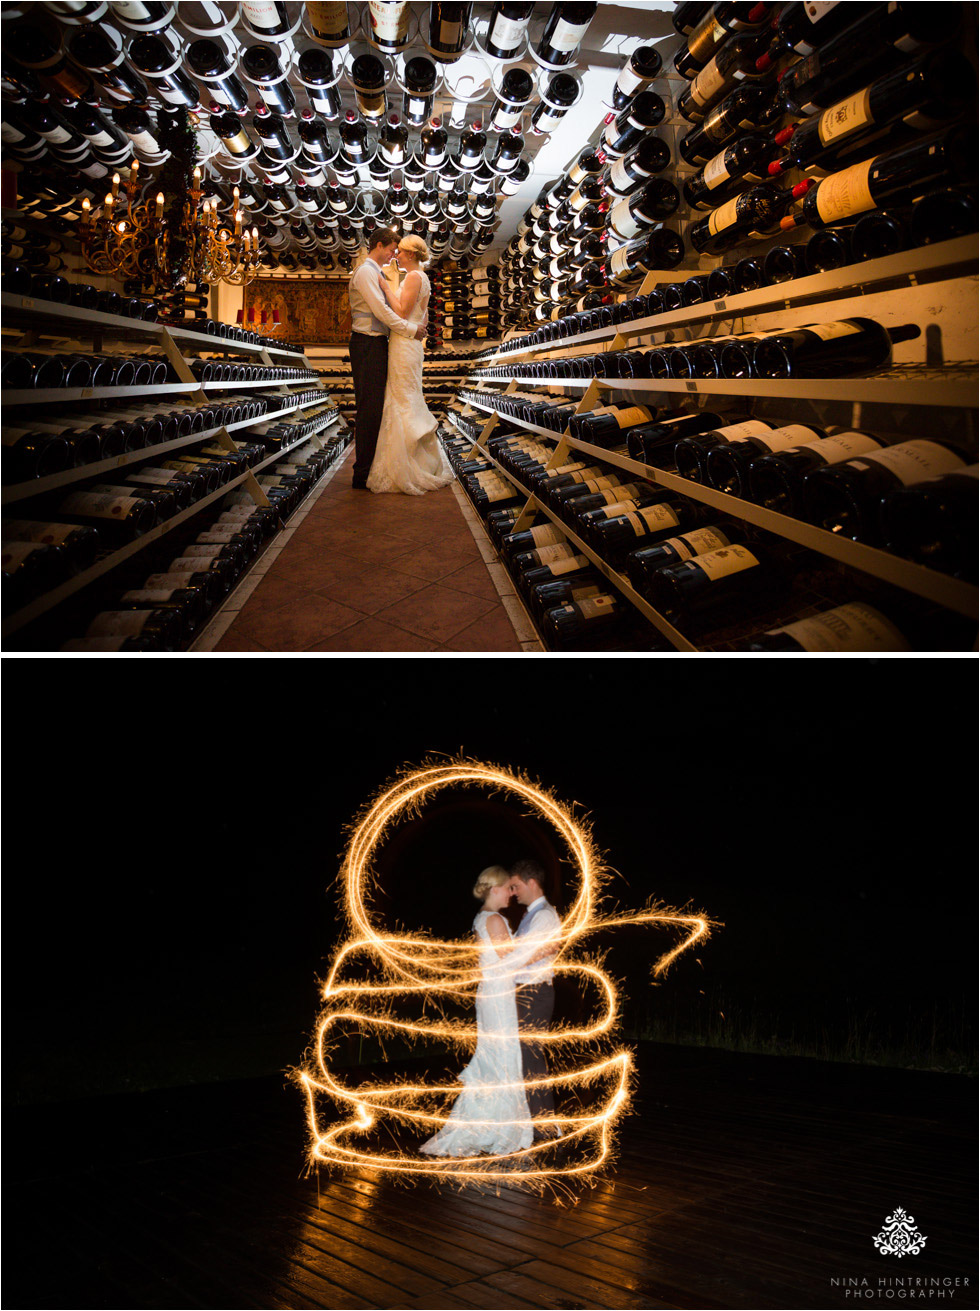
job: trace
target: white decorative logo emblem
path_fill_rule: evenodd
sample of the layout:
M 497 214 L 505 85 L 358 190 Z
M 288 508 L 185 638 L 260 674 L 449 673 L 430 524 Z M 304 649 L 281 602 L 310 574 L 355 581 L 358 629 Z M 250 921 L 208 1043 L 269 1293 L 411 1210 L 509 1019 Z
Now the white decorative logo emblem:
M 918 1255 L 926 1244 L 926 1237 L 915 1229 L 915 1220 L 901 1208 L 896 1208 L 895 1212 L 886 1219 L 883 1230 L 874 1238 L 874 1243 L 881 1253 L 895 1255 L 900 1258 L 906 1255 Z

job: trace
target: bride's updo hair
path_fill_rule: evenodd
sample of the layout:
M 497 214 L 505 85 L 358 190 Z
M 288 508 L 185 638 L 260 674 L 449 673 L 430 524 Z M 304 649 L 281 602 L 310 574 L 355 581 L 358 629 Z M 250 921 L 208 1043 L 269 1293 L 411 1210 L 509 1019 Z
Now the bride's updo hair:
M 423 265 L 428 261 L 429 257 L 428 247 L 422 238 L 414 234 L 409 234 L 402 238 L 399 244 L 399 249 L 404 250 L 415 256 L 419 263 Z
M 482 902 L 486 897 L 491 888 L 498 886 L 509 881 L 511 876 L 507 869 L 499 865 L 493 865 L 483 870 L 479 875 L 473 889 L 473 894 L 475 898 Z

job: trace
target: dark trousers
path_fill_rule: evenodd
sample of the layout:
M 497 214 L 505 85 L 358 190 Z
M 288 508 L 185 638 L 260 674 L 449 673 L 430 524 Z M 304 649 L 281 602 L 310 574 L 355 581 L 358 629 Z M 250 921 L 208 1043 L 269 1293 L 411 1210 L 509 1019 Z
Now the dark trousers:
M 349 348 L 355 397 L 355 458 L 353 470 L 353 482 L 364 482 L 369 474 L 376 448 L 383 411 L 387 375 L 388 339 L 383 336 L 376 337 L 354 332 L 350 336 Z
M 550 982 L 520 986 L 516 992 L 518 1019 L 521 1041 L 523 1073 L 525 1081 L 541 1078 L 547 1078 L 550 1072 L 544 1045 L 534 1041 L 527 1035 L 548 1030 L 554 1008 L 554 988 Z M 528 1105 L 532 1117 L 549 1116 L 554 1112 L 554 1099 L 551 1087 L 527 1088 Z

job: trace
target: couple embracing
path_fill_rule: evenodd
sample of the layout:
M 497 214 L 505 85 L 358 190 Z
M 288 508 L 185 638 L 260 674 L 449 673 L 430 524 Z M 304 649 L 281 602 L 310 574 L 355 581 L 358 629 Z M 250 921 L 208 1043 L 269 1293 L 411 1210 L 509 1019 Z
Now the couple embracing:
M 547 1030 L 553 1012 L 554 998 L 552 962 L 557 951 L 561 927 L 559 917 L 544 895 L 545 876 L 540 864 L 522 860 L 510 870 L 494 865 L 480 873 L 472 893 L 482 903 L 473 925 L 479 948 L 480 979 L 476 997 L 477 1043 L 474 1055 L 459 1077 L 464 1087 L 443 1128 L 419 1148 L 427 1155 L 452 1157 L 471 1156 L 483 1153 L 503 1155 L 528 1149 L 533 1143 L 559 1137 L 545 1049 L 533 1036 Z M 514 935 L 503 913 L 513 895 L 527 909 Z
M 371 235 L 366 257 L 353 274 L 348 285 L 351 316 L 350 354 L 356 405 L 355 456 L 352 487 L 377 492 L 399 492 L 417 496 L 446 485 L 455 477 L 436 436 L 437 422 L 425 404 L 422 388 L 423 345 L 431 285 L 423 267 L 429 256 L 424 240 L 413 233 L 400 239 L 391 228 L 378 228 Z M 395 291 L 384 269 L 395 263 L 404 277 Z

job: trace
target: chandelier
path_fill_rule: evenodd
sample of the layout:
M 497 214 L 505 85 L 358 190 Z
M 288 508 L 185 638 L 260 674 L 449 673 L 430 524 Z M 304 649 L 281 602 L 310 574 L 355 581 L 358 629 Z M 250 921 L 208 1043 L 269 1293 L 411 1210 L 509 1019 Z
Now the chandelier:
M 196 166 L 196 135 L 185 112 L 176 112 L 168 125 L 170 158 L 157 179 L 160 189 L 153 194 L 153 184 L 141 184 L 138 159 L 131 160 L 125 184 L 117 172 L 101 206 L 93 207 L 87 198 L 83 199 L 80 243 L 83 256 L 94 273 L 138 282 L 142 292 L 165 299 L 177 296 L 190 285 L 207 286 L 219 281 L 242 287 L 258 277 L 260 253 L 258 229 L 245 227 L 238 186 L 234 188 L 231 209 L 221 214 L 217 197 L 205 198 L 200 167 Z

